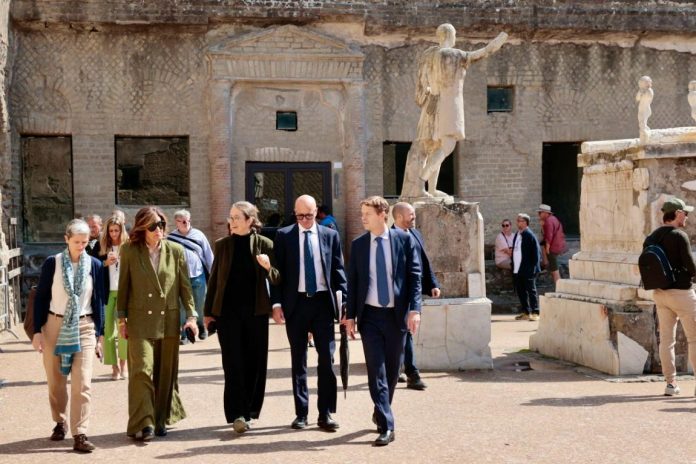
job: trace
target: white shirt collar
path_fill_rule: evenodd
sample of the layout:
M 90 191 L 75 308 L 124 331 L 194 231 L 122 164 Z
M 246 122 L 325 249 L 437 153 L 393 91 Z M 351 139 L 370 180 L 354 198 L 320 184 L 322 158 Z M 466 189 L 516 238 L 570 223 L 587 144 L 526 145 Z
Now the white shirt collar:
M 316 234 L 318 233 L 318 229 L 316 221 L 315 221 L 312 227 L 308 229 L 306 229 L 301 225 L 298 222 L 298 227 L 301 234 L 305 232 L 306 231 L 310 231 L 314 234 Z
M 385 230 L 383 234 L 379 235 L 383 240 L 389 240 L 389 229 L 387 228 L 385 228 Z M 374 241 L 378 236 L 370 232 L 371 237 L 371 241 Z

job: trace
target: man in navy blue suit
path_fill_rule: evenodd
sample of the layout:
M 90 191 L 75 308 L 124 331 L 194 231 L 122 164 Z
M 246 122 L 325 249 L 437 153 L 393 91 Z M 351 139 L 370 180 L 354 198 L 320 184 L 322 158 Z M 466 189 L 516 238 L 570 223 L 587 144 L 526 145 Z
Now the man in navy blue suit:
M 416 333 L 420 323 L 421 299 L 421 266 L 415 241 L 411 235 L 399 229 L 388 229 L 386 222 L 389 206 L 384 198 L 373 196 L 361 201 L 361 218 L 363 226 L 368 232 L 355 239 L 352 244 L 348 277 L 348 295 L 346 319 L 342 322 L 353 338 L 357 327 L 361 334 L 367 369 L 370 394 L 374 404 L 373 421 L 378 427 L 379 437 L 374 441 L 374 446 L 385 446 L 394 440 L 394 418 L 391 405 L 398 377 L 407 332 Z
M 540 270 L 540 259 L 541 255 L 539 242 L 529 227 L 530 216 L 521 212 L 517 217 L 518 230 L 513 239 L 513 252 L 512 256 L 513 278 L 517 294 L 521 305 L 520 313 L 515 319 L 520 320 L 529 320 L 536 321 L 539 317 L 539 310 L 536 283 L 536 278 Z
M 308 195 L 302 195 L 295 202 L 296 224 L 278 230 L 274 242 L 274 253 L 282 284 L 271 287 L 274 303 L 272 316 L 276 323 L 285 323 L 291 350 L 292 383 L 296 417 L 290 426 L 295 429 L 306 428 L 309 405 L 309 393 L 307 385 L 307 334 L 312 332 L 318 357 L 318 426 L 327 431 L 334 431 L 340 426 L 331 414 L 336 412 L 337 392 L 337 383 L 333 365 L 333 357 L 335 350 L 334 321 L 338 319 L 339 309 L 336 304 L 335 293 L 339 290 L 345 295 L 347 291 L 341 244 L 336 231 L 316 223 L 317 204 L 314 198 Z
M 397 202 L 392 209 L 392 213 L 394 220 L 394 226 L 406 232 L 412 234 L 419 252 L 422 268 L 421 282 L 422 290 L 422 294 L 436 298 L 440 298 L 440 285 L 431 267 L 430 262 L 426 253 L 423 238 L 419 231 L 415 227 L 416 212 L 413 206 L 406 202 Z M 407 388 L 417 390 L 423 390 L 428 387 L 422 380 L 418 369 L 415 363 L 413 335 L 409 331 L 406 336 L 406 340 L 404 350 L 404 372 L 406 376 Z

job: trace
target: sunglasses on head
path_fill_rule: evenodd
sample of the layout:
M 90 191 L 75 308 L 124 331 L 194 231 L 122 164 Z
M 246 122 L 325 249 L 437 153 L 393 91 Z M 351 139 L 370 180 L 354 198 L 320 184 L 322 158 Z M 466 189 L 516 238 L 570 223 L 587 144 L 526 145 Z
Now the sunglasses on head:
M 147 228 L 148 231 L 153 232 L 159 227 L 160 228 L 164 231 L 166 228 L 166 221 L 161 221 L 153 223 Z

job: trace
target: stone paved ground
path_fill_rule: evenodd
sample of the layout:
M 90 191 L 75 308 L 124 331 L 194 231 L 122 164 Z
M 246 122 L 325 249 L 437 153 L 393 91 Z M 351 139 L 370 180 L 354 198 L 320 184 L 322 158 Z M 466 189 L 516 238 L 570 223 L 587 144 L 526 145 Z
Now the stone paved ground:
M 99 448 L 90 458 L 69 452 L 72 440 L 57 444 L 47 440 L 52 428 L 41 361 L 26 340 L 0 339 L 0 377 L 5 383 L 0 389 L 0 463 L 71 462 L 160 462 L 333 463 L 455 462 L 460 463 L 696 463 L 696 406 L 693 377 L 687 376 L 680 382 L 685 395 L 672 398 L 661 396 L 663 385 L 654 378 L 609 379 L 595 372 L 518 351 L 526 346 L 529 334 L 535 330 L 536 322 L 514 322 L 511 316 L 493 316 L 493 348 L 496 370 L 477 372 L 428 372 L 423 375 L 429 387 L 424 393 L 405 389 L 401 383 L 394 399 L 397 422 L 396 441 L 384 449 L 370 446 L 376 435 L 370 419 L 371 409 L 360 342 L 351 342 L 353 367 L 347 400 L 340 393 L 337 416 L 342 428 L 335 434 L 325 433 L 315 427 L 316 415 L 311 413 L 312 427 L 300 432 L 288 428 L 294 415 L 289 380 L 289 352 L 283 329 L 272 324 L 268 388 L 262 417 L 254 423 L 250 432 L 238 437 L 225 422 L 221 406 L 222 379 L 217 338 L 182 348 L 180 389 L 190 417 L 172 429 L 167 437 L 147 444 L 136 444 L 126 437 L 126 381 L 109 381 L 110 368 L 99 365 L 95 372 L 93 416 L 89 436 Z M 529 362 L 532 370 L 516 372 L 515 362 Z M 311 383 L 311 395 L 315 394 L 316 383 Z

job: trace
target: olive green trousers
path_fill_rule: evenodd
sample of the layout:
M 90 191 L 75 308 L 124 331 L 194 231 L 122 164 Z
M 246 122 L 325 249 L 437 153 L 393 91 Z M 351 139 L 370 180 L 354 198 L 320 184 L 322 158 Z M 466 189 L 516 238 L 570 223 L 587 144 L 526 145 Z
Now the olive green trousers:
M 128 338 L 128 368 L 130 373 L 128 389 L 129 419 L 127 429 L 127 435 L 133 436 L 147 426 L 158 428 L 163 428 L 167 425 L 171 425 L 186 417 L 185 411 L 178 392 L 179 336 L 151 340 L 151 339 Z

